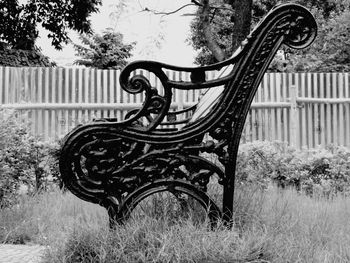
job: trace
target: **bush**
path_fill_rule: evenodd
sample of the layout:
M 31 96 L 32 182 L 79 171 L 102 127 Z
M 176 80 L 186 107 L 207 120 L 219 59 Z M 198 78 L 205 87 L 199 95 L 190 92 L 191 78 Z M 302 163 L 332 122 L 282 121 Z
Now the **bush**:
M 34 194 L 41 190 L 46 189 L 58 180 L 58 173 L 57 154 L 58 144 L 52 142 L 46 144 L 29 134 L 28 125 L 20 119 L 14 111 L 0 111 L 0 200 L 0 207 L 7 207 L 16 203 L 21 192 L 25 192 L 29 194 Z
M 50 62 L 49 58 L 44 55 L 38 50 L 23 50 L 3 49 L 2 51 L 0 47 L 0 65 L 2 66 L 19 67 L 26 67 L 24 66 L 31 67 L 37 66 L 42 67 L 49 67 L 56 66 L 55 62 Z
M 297 190 L 306 192 L 308 195 L 319 194 L 325 195 L 329 197 L 338 194 L 350 195 L 350 149 L 343 147 L 336 147 L 330 146 L 325 149 L 301 150 L 297 150 L 289 146 L 285 143 L 277 142 L 262 142 L 256 141 L 254 142 L 241 145 L 238 158 L 237 171 L 237 176 L 239 184 L 246 184 L 250 182 L 257 183 L 265 189 L 272 181 L 282 188 L 289 187 L 293 187 Z

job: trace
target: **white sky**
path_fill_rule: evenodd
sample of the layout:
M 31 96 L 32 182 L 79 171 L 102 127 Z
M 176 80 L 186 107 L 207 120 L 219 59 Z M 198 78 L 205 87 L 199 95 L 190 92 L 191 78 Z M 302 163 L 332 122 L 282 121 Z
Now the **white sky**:
M 134 56 L 130 61 L 138 59 L 147 59 L 160 61 L 181 66 L 189 66 L 193 65 L 195 53 L 192 47 L 185 41 L 189 34 L 189 25 L 193 16 L 181 16 L 181 14 L 195 12 L 195 7 L 191 6 L 184 8 L 178 13 L 166 16 L 159 15 L 155 15 L 149 12 L 140 12 L 144 7 L 163 12 L 167 12 L 175 10 L 184 5 L 190 3 L 190 0 L 127 0 L 128 5 L 117 22 L 110 17 L 112 11 L 116 10 L 115 5 L 118 4 L 118 0 L 103 0 L 103 6 L 99 7 L 100 12 L 92 15 L 91 19 L 94 32 L 100 33 L 107 28 L 113 28 L 124 35 L 125 41 L 129 42 L 136 41 L 137 45 L 133 52 Z M 39 39 L 37 45 L 42 48 L 42 52 L 53 60 L 59 65 L 64 66 L 71 65 L 76 58 L 74 54 L 74 50 L 72 46 L 67 44 L 62 51 L 55 50 L 50 44 L 50 40 L 46 38 L 47 32 L 41 30 Z M 70 37 L 74 42 L 78 42 L 77 33 L 71 32 Z M 155 46 L 155 40 L 160 40 L 162 35 L 164 39 L 160 43 L 160 48 Z

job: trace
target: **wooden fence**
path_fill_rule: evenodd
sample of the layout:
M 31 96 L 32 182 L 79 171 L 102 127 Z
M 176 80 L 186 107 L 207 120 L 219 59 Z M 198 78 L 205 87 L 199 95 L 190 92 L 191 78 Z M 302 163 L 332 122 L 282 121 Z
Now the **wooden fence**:
M 141 105 L 143 99 L 142 95 L 131 95 L 121 90 L 118 81 L 119 71 L 76 68 L 20 68 L 0 67 L 0 103 L 2 108 L 14 109 L 29 120 L 32 133 L 40 135 L 45 139 L 61 137 L 78 124 L 88 122 L 94 118 L 111 117 L 122 119 L 127 111 Z M 290 144 L 300 148 L 304 147 L 313 148 L 319 145 L 323 147 L 329 144 L 350 146 L 350 73 L 267 73 L 264 77 L 255 97 L 247 121 L 242 140 L 248 141 L 259 140 L 275 140 L 286 141 Z M 197 91 L 175 91 L 172 107 L 176 109 L 195 104 L 201 92 Z M 171 77 L 180 80 L 188 80 L 189 76 L 185 73 L 168 72 Z M 149 75 L 152 85 L 159 87 L 160 83 L 153 75 Z

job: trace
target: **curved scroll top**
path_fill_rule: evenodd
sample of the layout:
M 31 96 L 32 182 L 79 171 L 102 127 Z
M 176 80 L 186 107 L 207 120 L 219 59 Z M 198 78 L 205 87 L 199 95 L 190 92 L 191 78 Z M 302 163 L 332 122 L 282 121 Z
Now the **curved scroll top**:
M 221 86 L 226 84 L 236 77 L 237 68 L 241 68 L 245 67 L 247 56 L 252 61 L 256 60 L 257 66 L 265 69 L 265 61 L 269 61 L 270 57 L 276 52 L 276 45 L 283 43 L 293 48 L 301 49 L 311 44 L 316 37 L 317 27 L 315 20 L 311 13 L 302 6 L 295 4 L 281 4 L 272 9 L 265 17 L 255 28 L 232 57 L 222 62 L 206 66 L 193 68 L 185 67 L 179 67 L 152 61 L 138 61 L 131 63 L 121 72 L 120 79 L 121 87 L 126 91 L 132 94 L 141 93 L 145 93 L 143 107 L 137 111 L 135 110 L 133 115 L 129 115 L 130 119 L 125 122 L 130 123 L 137 121 L 141 118 L 147 118 L 149 122 L 146 127 L 147 130 L 153 130 L 161 123 L 168 111 L 171 104 L 172 96 L 171 88 L 187 90 L 209 88 Z M 164 91 L 158 93 L 145 76 L 136 75 L 132 73 L 140 69 L 148 71 L 161 81 Z M 230 74 L 211 80 L 206 80 L 206 73 L 209 71 L 218 71 L 229 65 L 235 65 Z M 166 70 L 189 72 L 191 73 L 190 81 L 174 80 L 166 74 Z M 270 42 L 264 48 L 258 47 L 261 42 Z M 259 63 L 256 55 L 252 56 L 254 52 L 259 53 L 260 59 Z M 283 38 L 281 43 L 276 44 L 277 39 Z

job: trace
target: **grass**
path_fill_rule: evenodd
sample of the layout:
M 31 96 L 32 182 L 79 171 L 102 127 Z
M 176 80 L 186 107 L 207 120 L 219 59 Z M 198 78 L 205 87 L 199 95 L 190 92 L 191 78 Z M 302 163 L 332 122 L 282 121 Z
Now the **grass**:
M 108 220 L 105 210 L 97 205 L 85 203 L 69 193 L 55 191 L 22 200 L 18 206 L 0 211 L 0 243 L 37 243 L 50 246 L 46 254 L 45 262 L 191 262 L 350 262 L 350 198 L 336 197 L 330 200 L 319 197 L 308 197 L 291 189 L 281 190 L 272 186 L 266 191 L 262 192 L 253 187 L 244 187 L 240 186 L 236 192 L 235 201 L 235 226 L 231 231 L 220 225 L 211 232 L 206 224 L 197 225 L 188 220 L 171 223 L 154 219 L 131 221 L 113 231 L 108 231 Z

